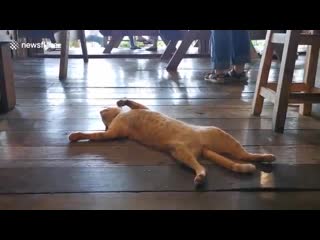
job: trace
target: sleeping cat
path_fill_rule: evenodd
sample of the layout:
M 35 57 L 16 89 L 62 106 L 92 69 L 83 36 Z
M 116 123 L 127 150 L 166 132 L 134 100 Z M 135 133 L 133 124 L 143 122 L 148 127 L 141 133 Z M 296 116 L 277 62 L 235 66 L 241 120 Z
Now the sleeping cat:
M 82 132 L 73 133 L 68 137 L 71 142 L 88 139 L 91 140 L 104 140 L 122 138 L 127 138 L 156 149 L 162 151 L 169 153 L 172 157 L 193 169 L 195 173 L 194 184 L 199 185 L 205 181 L 206 177 L 206 169 L 199 163 L 197 159 L 202 156 L 234 172 L 247 173 L 254 172 L 256 169 L 254 165 L 249 163 L 240 164 L 220 154 L 230 154 L 234 159 L 251 162 L 260 161 L 270 162 L 276 160 L 273 154 L 259 154 L 249 153 L 241 146 L 239 142 L 226 132 L 216 127 L 198 126 L 188 124 L 169 117 L 163 114 L 149 110 L 146 106 L 130 100 L 119 100 L 117 103 L 118 107 L 112 107 L 104 109 L 100 113 L 102 120 L 106 127 L 106 131 L 94 133 L 80 133 Z M 122 106 L 127 106 L 132 109 L 128 111 L 122 111 Z

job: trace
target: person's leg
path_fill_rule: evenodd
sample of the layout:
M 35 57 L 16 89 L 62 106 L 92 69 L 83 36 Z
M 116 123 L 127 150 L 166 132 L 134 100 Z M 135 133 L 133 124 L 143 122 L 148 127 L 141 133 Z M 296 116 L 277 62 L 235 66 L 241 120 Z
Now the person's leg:
M 145 50 L 149 51 L 157 51 L 158 37 L 157 36 L 153 36 L 149 38 L 152 40 L 153 44 L 153 45 Z
M 250 63 L 250 38 L 249 31 L 245 30 L 232 30 L 232 40 L 233 48 L 232 61 L 234 73 L 241 74 L 244 72 L 244 68 L 246 63 Z
M 211 59 L 213 70 L 211 74 L 206 75 L 205 80 L 216 82 L 222 82 L 226 79 L 231 66 L 232 50 L 232 30 L 211 30 Z
M 131 35 L 128 36 L 130 41 L 131 49 L 141 49 L 135 45 L 134 37 Z
M 156 48 L 157 48 L 158 41 L 158 37 L 156 35 L 153 39 L 153 47 Z
M 130 45 L 132 47 L 136 46 L 135 45 L 134 39 L 132 35 L 129 35 L 131 36 L 127 36 L 129 37 Z
M 213 68 L 217 74 L 226 72 L 230 69 L 231 65 L 232 49 L 232 31 L 230 30 L 212 30 L 211 45 L 211 56 L 212 60 Z

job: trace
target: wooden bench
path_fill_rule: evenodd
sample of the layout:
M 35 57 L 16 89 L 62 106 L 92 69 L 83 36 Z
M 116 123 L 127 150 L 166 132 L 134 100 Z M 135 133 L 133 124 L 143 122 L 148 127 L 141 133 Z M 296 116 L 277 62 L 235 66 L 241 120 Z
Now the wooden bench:
M 266 44 L 260 65 L 253 104 L 253 115 L 258 116 L 261 114 L 263 106 L 264 99 L 268 99 L 274 103 L 273 115 L 272 120 L 273 130 L 276 132 L 283 133 L 284 129 L 288 105 L 290 103 L 295 103 L 302 104 L 300 107 L 300 113 L 304 115 L 310 115 L 312 110 L 312 103 L 320 103 L 320 88 L 315 88 L 315 80 L 319 55 L 320 39 L 319 31 L 312 30 L 310 34 L 302 34 L 300 30 L 287 30 L 286 33 L 278 33 L 273 30 L 268 30 L 266 37 Z M 298 49 L 298 45 L 308 45 L 304 75 L 304 83 L 292 83 L 297 53 Z M 283 52 L 278 81 L 277 83 L 268 83 L 269 72 L 271 67 L 272 57 L 274 46 L 279 44 L 283 45 Z

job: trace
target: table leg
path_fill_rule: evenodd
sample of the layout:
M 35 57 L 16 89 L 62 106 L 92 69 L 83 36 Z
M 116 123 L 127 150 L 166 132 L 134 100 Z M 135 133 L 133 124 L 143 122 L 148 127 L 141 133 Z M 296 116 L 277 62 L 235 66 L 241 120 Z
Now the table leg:
M 68 66 L 69 48 L 70 31 L 66 30 L 67 31 L 62 31 L 61 36 L 61 47 L 60 66 L 59 80 L 64 80 L 67 78 Z
M 110 41 L 105 48 L 104 52 L 102 53 L 111 53 L 111 52 L 114 47 L 118 47 L 124 36 L 125 35 L 121 34 L 113 33 Z
M 168 60 L 170 57 L 173 52 L 174 54 L 175 49 L 176 51 L 176 46 L 178 41 L 174 40 L 173 40 L 169 41 L 169 42 L 164 52 L 161 57 L 161 60 Z
M 191 30 L 187 32 L 179 47 L 169 62 L 166 68 L 168 71 L 172 71 L 176 70 L 190 46 L 195 39 L 197 32 L 198 31 Z

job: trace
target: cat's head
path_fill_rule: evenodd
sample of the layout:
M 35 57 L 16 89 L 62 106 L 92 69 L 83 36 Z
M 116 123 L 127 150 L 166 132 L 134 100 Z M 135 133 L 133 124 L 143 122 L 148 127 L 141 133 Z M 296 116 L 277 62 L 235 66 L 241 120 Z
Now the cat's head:
M 115 107 L 109 107 L 107 108 L 106 108 L 101 111 L 100 110 L 100 115 L 104 124 L 105 124 L 107 130 L 108 127 L 116 116 L 121 112 L 121 108 Z

